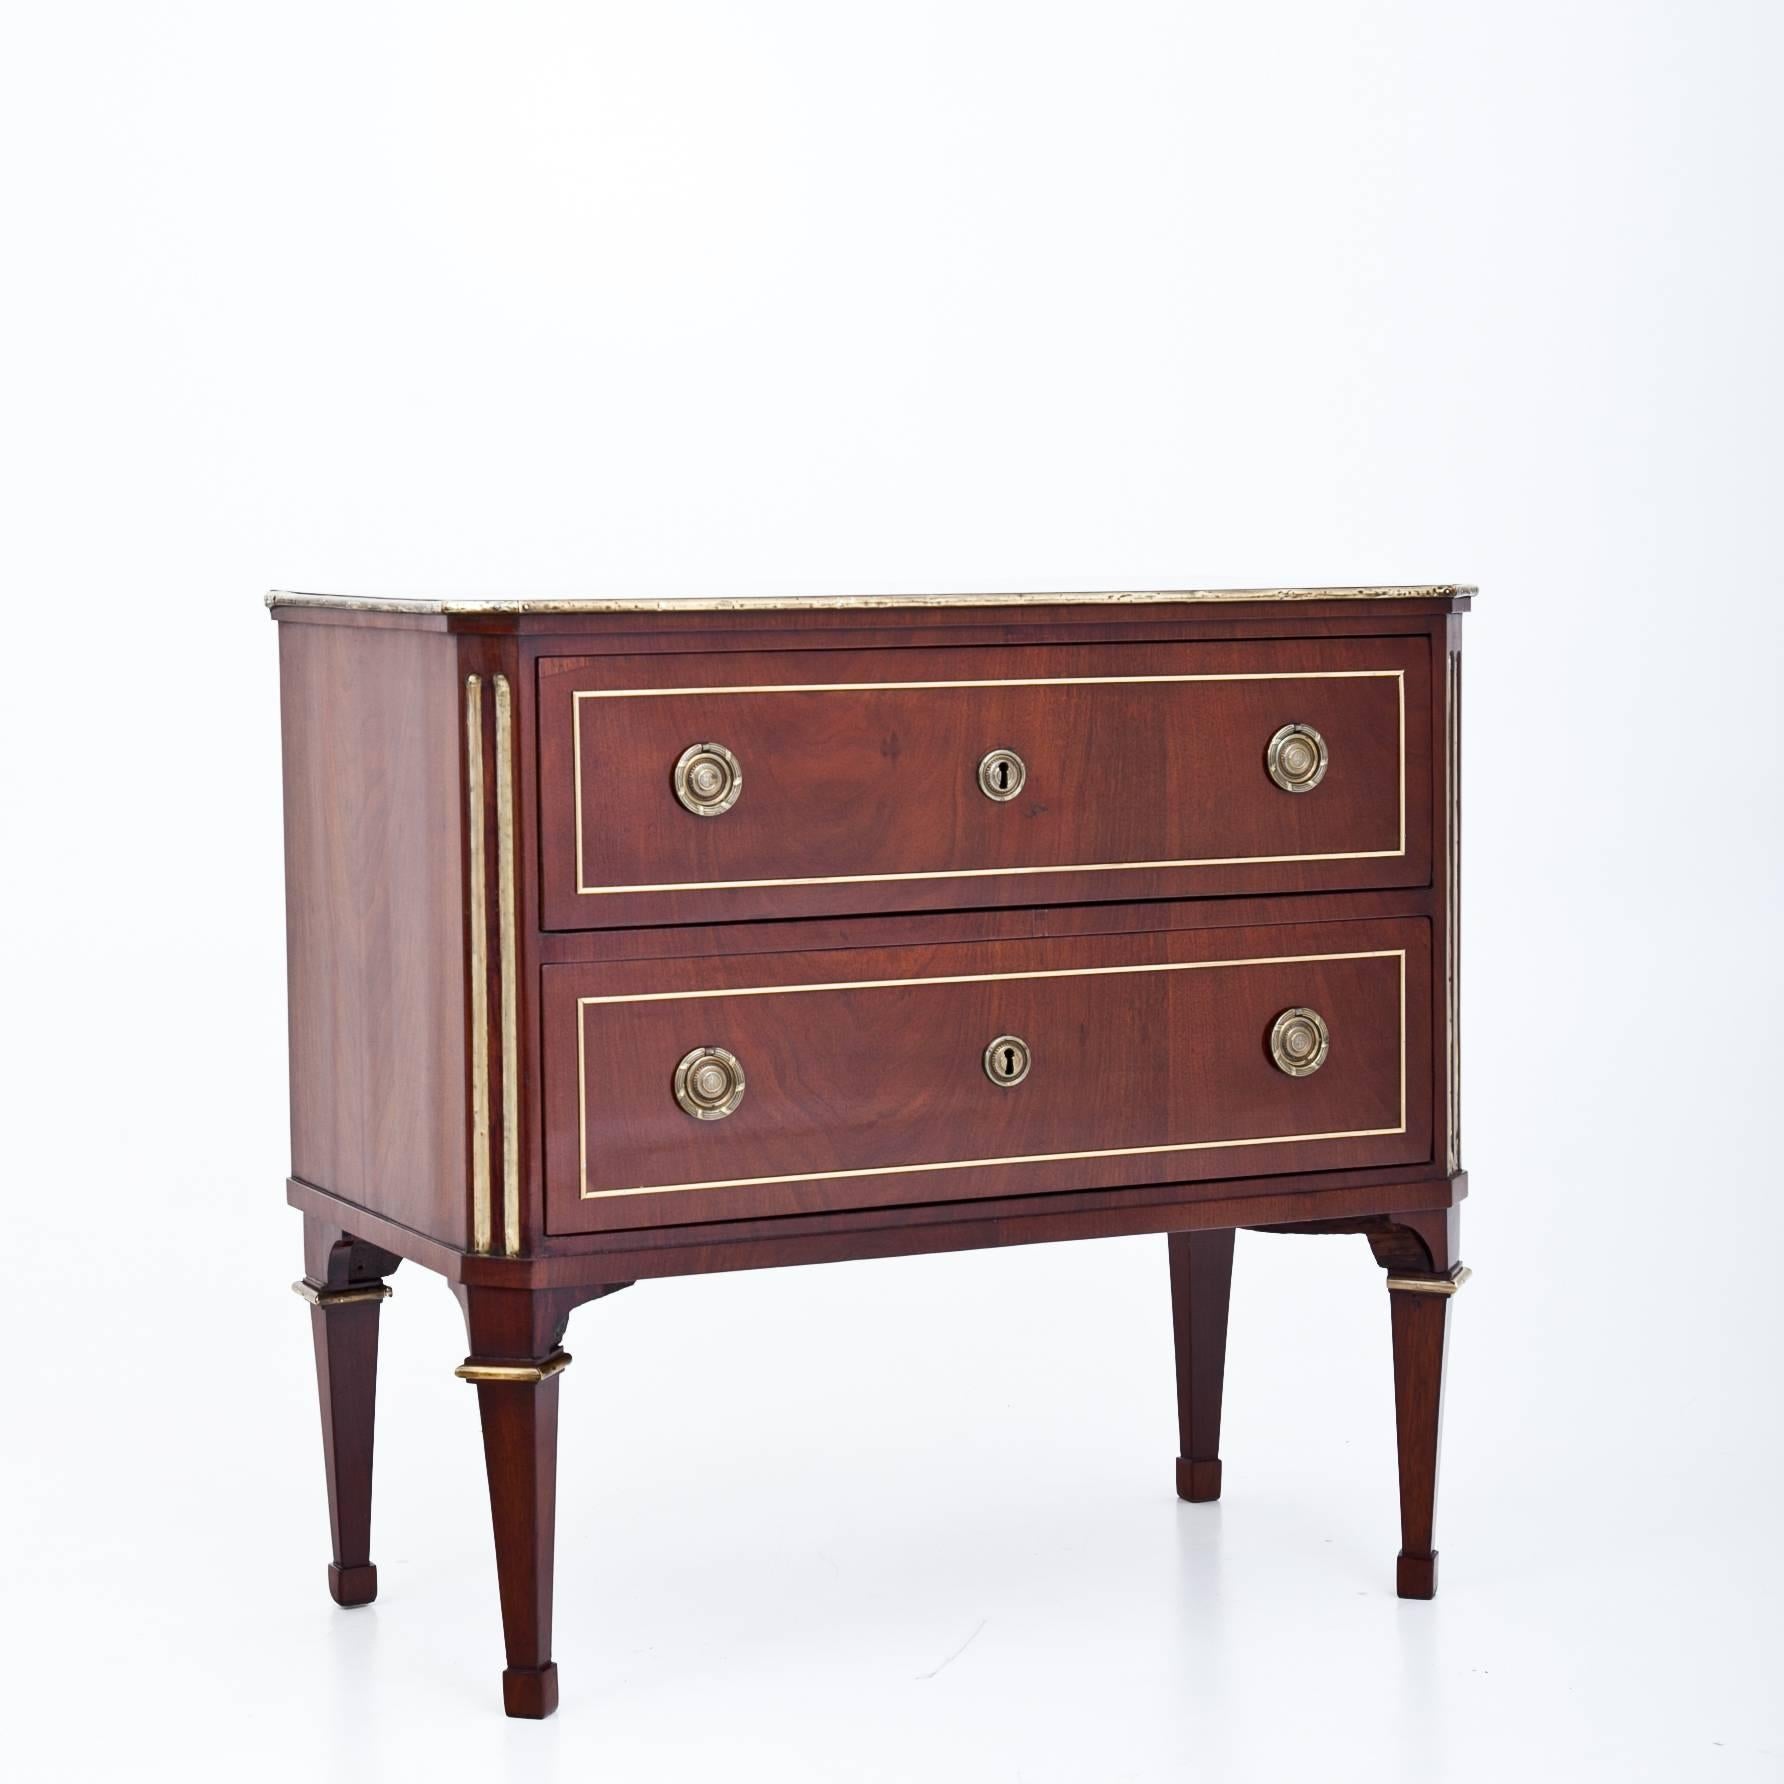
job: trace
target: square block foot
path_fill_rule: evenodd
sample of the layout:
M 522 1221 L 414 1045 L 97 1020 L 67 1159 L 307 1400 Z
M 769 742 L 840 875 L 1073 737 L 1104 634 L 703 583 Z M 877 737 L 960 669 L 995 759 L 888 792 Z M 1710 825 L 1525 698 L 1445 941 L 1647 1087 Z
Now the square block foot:
M 1397 1557 L 1397 1596 L 1404 1599 L 1432 1599 L 1436 1593 L 1438 1552 L 1421 1555 L 1409 1554 L 1403 1551 Z
M 507 1668 L 503 1674 L 503 1695 L 505 1712 L 510 1718 L 542 1719 L 551 1715 L 559 1706 L 558 1670 L 554 1662 L 540 1668 L 533 1669 Z
M 1219 1459 L 1193 1461 L 1179 1457 L 1176 1464 L 1176 1488 L 1178 1496 L 1185 1501 L 1197 1503 L 1217 1501 L 1221 1493 L 1222 1466 Z
M 344 1607 L 356 1607 L 373 1602 L 377 1595 L 377 1571 L 375 1565 L 368 1563 L 343 1567 L 330 1563 L 327 1570 L 330 1594 L 336 1603 Z

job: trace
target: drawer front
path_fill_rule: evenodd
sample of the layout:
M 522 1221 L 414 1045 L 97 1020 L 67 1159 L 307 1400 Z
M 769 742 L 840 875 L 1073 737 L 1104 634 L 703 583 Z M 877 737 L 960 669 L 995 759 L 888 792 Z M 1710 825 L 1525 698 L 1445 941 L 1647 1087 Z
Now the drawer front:
M 552 965 L 542 968 L 548 1229 L 561 1233 L 1114 1186 L 1423 1162 L 1431 1156 L 1430 925 L 1409 919 L 671 961 Z M 1286 1071 L 1271 1051 L 1273 1034 L 1286 1064 L 1299 1067 L 1322 1023 L 1326 1052 L 1313 1071 Z M 741 1079 L 736 1107 L 716 1113 Z
M 1214 644 L 543 659 L 539 666 L 542 923 L 556 929 L 931 908 L 1418 885 L 1429 881 L 1430 729 L 1428 647 L 1424 637 Z M 1318 778 L 1291 791 L 1271 777 L 1270 746 L 1294 726 Z

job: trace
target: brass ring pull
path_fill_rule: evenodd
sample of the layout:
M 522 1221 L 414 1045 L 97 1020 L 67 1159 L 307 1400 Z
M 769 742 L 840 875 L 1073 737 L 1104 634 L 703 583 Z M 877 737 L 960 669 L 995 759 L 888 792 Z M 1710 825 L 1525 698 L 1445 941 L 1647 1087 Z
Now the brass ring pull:
M 1277 1067 L 1291 1077 L 1306 1077 L 1318 1070 L 1326 1060 L 1329 1048 L 1329 1033 L 1323 1018 L 1312 1008 L 1295 1007 L 1284 1011 L 1275 1020 L 1269 1038 L 1271 1056 Z
M 1284 790 L 1293 793 L 1307 792 L 1318 786 L 1327 771 L 1328 751 L 1322 735 L 1311 726 L 1295 723 L 1280 728 L 1270 740 L 1266 755 L 1266 765 L 1273 782 Z
M 978 782 L 985 795 L 996 802 L 1007 802 L 1019 796 L 1026 781 L 1027 767 L 1021 756 L 1012 750 L 999 748 L 987 753 L 978 765 Z
M 683 752 L 674 767 L 672 781 L 677 800 L 690 812 L 703 817 L 715 817 L 730 809 L 740 796 L 742 785 L 741 767 L 735 755 L 722 744 L 708 742 L 693 745 Z
M 682 1109 L 697 1120 L 718 1120 L 730 1115 L 741 1103 L 746 1088 L 742 1066 L 735 1055 L 721 1047 L 706 1046 L 695 1049 L 684 1056 L 677 1066 L 674 1081 L 674 1096 Z
M 1031 1049 L 1021 1037 L 1006 1034 L 998 1036 L 984 1049 L 983 1062 L 986 1074 L 993 1083 L 1005 1088 L 1011 1088 L 1021 1083 L 1027 1076 L 1032 1062 Z

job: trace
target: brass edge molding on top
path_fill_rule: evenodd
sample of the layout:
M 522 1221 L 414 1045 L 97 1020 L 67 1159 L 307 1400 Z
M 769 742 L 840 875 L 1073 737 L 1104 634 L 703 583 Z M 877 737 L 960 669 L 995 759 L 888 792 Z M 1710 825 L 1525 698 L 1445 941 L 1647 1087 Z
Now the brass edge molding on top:
M 1068 872 L 1100 873 L 1300 862 L 1404 858 L 1406 851 L 1407 760 L 1405 669 L 1364 669 L 1339 671 L 1268 671 L 1112 676 L 1076 676 L 826 683 L 749 684 L 638 689 L 575 689 L 571 695 L 573 826 L 577 895 L 757 889 L 817 885 L 874 884 L 1041 875 Z M 731 880 L 587 885 L 584 855 L 581 705 L 583 700 L 883 691 L 915 691 L 974 688 L 1133 685 L 1275 681 L 1316 681 L 1391 679 L 1397 684 L 1398 843 L 1391 849 L 1232 856 L 1105 863 L 1078 863 Z
M 390 1297 L 393 1291 L 389 1285 L 381 1283 L 354 1285 L 337 1289 L 319 1288 L 304 1278 L 291 1283 L 292 1291 L 311 1305 L 325 1309 L 352 1304 L 380 1302 Z
M 725 597 L 706 599 L 429 600 L 344 596 L 273 590 L 264 595 L 266 607 L 325 608 L 339 611 L 429 615 L 497 615 L 727 613 L 877 609 L 1114 605 L 1183 605 L 1341 601 L 1405 601 L 1471 598 L 1479 593 L 1477 585 L 1442 584 L 1339 587 L 1156 591 L 770 597 Z
M 1209 1150 L 1397 1136 L 1407 1132 L 1407 949 L 1399 948 L 1304 955 L 973 974 L 867 981 L 816 983 L 583 997 L 577 999 L 577 1054 L 579 1133 L 579 1200 L 609 1199 L 652 1194 L 870 1178 L 1079 1160 L 1165 1155 Z M 591 1006 L 679 1001 L 690 999 L 907 988 L 918 986 L 1090 977 L 1391 958 L 1398 966 L 1399 1064 L 1399 1120 L 1397 1126 L 1298 1134 L 1270 1135 L 1074 1151 L 949 1160 L 594 1190 L 588 1187 L 587 1057 L 585 1011 Z
M 494 674 L 496 805 L 498 865 L 497 888 L 499 940 L 502 1089 L 502 1153 L 503 1251 L 517 1256 L 521 1249 L 520 1220 L 520 1125 L 518 1015 L 518 984 L 512 720 L 512 696 L 506 675 Z
M 491 1195 L 486 856 L 483 739 L 483 684 L 480 675 L 469 674 L 465 682 L 466 778 L 468 825 L 468 894 L 471 1078 L 472 1250 L 480 1254 L 491 1251 L 493 1226 Z
M 1446 1275 L 1433 1277 L 1407 1276 L 1388 1276 L 1386 1285 L 1390 1291 L 1442 1296 L 1454 1296 L 1472 1275 L 1472 1270 L 1458 1262 Z
M 573 1359 L 569 1353 L 560 1350 L 538 1363 L 521 1364 L 483 1361 L 470 1357 L 453 1371 L 457 1378 L 475 1383 L 534 1384 L 554 1376 L 569 1366 Z

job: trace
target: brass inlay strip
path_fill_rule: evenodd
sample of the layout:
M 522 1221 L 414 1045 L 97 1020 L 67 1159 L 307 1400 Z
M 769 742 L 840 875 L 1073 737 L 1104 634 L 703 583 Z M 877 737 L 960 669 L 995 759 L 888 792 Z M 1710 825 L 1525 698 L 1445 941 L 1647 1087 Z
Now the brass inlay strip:
M 489 1252 L 492 1240 L 488 1002 L 487 917 L 484 774 L 482 727 L 483 698 L 481 677 L 473 674 L 466 677 L 466 776 L 469 831 L 468 870 L 472 1144 L 472 1249 L 479 1253 Z
M 1078 676 L 921 681 L 778 684 L 573 691 L 572 698 L 574 835 L 578 895 L 605 895 L 693 890 L 752 889 L 813 885 L 874 884 L 1077 872 L 1094 873 L 1312 861 L 1399 858 L 1406 854 L 1406 732 L 1404 670 L 1369 669 L 1348 671 L 1259 672 L 1122 676 Z M 1166 684 L 1220 682 L 1389 679 L 1397 683 L 1398 746 L 1398 843 L 1391 849 L 1187 858 L 1106 863 L 1073 863 L 858 874 L 591 886 L 585 883 L 580 702 L 592 699 L 643 699 L 663 697 L 1027 687 Z
M 1389 1291 L 1445 1296 L 1453 1296 L 1472 1275 L 1472 1270 L 1458 1263 L 1445 1277 L 1390 1276 L 1386 1279 Z
M 1378 949 L 1293 956 L 1129 964 L 1088 968 L 1048 969 L 833 982 L 798 982 L 776 985 L 587 996 L 577 999 L 580 1006 L 683 1001 L 706 998 L 787 995 L 821 992 L 892 989 L 923 985 L 948 985 L 1142 974 L 1349 960 L 1404 957 L 1405 949 Z
M 573 1360 L 569 1353 L 560 1350 L 537 1364 L 518 1364 L 480 1361 L 470 1357 L 453 1372 L 458 1378 L 475 1383 L 497 1383 L 530 1384 L 540 1382 L 562 1372 Z
M 1398 1135 L 1407 1130 L 1406 949 L 1380 949 L 1307 955 L 968 974 L 882 980 L 812 983 L 584 997 L 577 1000 L 580 1199 L 603 1199 L 648 1194 L 890 1176 L 1076 1160 L 1154 1155 L 1219 1149 Z M 1127 975 L 1370 959 L 1396 959 L 1399 973 L 1399 1123 L 1393 1127 L 1251 1137 L 940 1161 L 595 1190 L 588 1188 L 588 1136 L 585 1010 L 591 1006 L 737 997 Z
M 520 1254 L 520 1107 L 518 1023 L 518 984 L 512 723 L 512 701 L 509 680 L 500 673 L 494 675 L 496 804 L 498 864 L 497 893 L 501 984 L 502 1138 L 503 1248 L 508 1255 Z
M 1460 1105 L 1459 944 L 1461 847 L 1460 834 L 1460 651 L 1450 650 L 1447 655 L 1446 702 L 1446 869 L 1445 954 L 1445 1016 L 1447 1079 L 1447 1168 L 1452 1175 L 1461 1169 Z
M 1404 675 L 1399 669 L 1360 669 L 1347 671 L 1279 671 L 1017 677 L 830 683 L 696 685 L 660 688 L 575 690 L 574 699 L 621 699 L 779 693 L 933 690 L 997 687 L 1039 687 L 1089 685 L 1147 685 L 1187 683 L 1298 680 L 1383 679 Z
M 372 1283 L 335 1289 L 320 1288 L 306 1280 L 301 1279 L 290 1284 L 293 1292 L 313 1306 L 326 1308 L 355 1304 L 380 1302 L 390 1297 L 393 1291 L 390 1286 L 382 1283 Z

